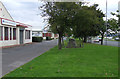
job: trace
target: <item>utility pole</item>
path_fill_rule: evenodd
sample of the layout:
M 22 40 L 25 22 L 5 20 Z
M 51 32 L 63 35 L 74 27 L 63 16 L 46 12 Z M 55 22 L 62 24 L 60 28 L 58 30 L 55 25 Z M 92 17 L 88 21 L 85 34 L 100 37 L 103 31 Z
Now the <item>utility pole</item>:
M 107 24 L 108 26 L 107 19 L 107 0 L 106 1 L 106 46 L 107 44 Z

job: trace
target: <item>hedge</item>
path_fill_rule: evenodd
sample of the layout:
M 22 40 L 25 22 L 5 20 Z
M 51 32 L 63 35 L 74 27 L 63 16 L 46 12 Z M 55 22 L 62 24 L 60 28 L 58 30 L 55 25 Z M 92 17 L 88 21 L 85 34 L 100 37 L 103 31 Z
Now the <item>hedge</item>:
M 43 38 L 41 37 L 32 37 L 32 42 L 42 42 Z
M 46 40 L 52 40 L 52 38 L 50 37 L 46 37 Z

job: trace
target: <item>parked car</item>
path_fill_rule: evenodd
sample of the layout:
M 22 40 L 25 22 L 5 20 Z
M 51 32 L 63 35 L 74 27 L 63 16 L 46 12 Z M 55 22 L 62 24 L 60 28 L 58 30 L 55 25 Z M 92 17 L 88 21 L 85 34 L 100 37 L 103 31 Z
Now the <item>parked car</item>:
M 100 43 L 98 42 L 100 41 L 99 38 L 96 38 L 92 41 Z
M 112 39 L 114 37 L 107 37 L 108 39 Z
M 99 37 L 99 41 L 103 40 L 101 39 L 103 38 Z
M 120 38 L 118 37 L 115 38 L 116 41 L 120 41 Z

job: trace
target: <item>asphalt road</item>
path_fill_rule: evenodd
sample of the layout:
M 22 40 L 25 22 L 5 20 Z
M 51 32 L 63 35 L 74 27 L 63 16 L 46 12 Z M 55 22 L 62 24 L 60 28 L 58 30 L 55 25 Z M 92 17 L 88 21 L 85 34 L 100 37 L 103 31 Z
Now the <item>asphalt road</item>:
M 24 44 L 26 45 L 9 48 L 6 48 L 2 49 L 2 76 L 3 76 L 11 71 L 12 71 L 17 68 L 33 59 L 34 58 L 49 50 L 51 48 L 52 48 L 57 45 L 57 40 L 54 40 L 50 41 L 44 41 L 40 43 Z
M 106 45 L 106 44 L 109 46 L 113 46 L 120 47 L 120 41 L 107 41 L 107 44 L 106 41 L 104 39 L 103 44 Z M 98 42 L 92 42 L 96 44 L 101 44 L 101 42 L 97 43 Z

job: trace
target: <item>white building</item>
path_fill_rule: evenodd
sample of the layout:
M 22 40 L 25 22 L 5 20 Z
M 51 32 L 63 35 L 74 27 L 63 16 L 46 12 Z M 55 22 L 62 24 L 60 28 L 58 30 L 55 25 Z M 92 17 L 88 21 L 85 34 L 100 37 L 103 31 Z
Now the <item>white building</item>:
M 58 38 L 58 34 L 56 34 L 52 33 L 49 29 L 49 24 L 48 24 L 41 30 L 37 29 L 33 29 L 32 32 L 32 36 L 34 37 L 35 36 L 39 37 L 43 37 L 43 39 L 46 39 L 46 37 L 51 37 L 49 38 L 57 39 Z
M 42 32 L 43 34 L 42 30 L 38 29 L 32 29 L 32 37 L 42 37 Z
M 8 46 L 15 45 L 23 44 L 32 42 L 32 26 L 18 22 L 14 21 L 13 19 L 5 7 L 2 3 L 1 1 L 0 4 L 0 47 Z

